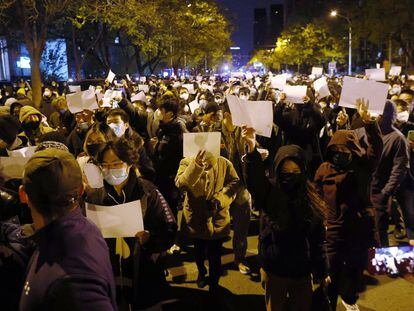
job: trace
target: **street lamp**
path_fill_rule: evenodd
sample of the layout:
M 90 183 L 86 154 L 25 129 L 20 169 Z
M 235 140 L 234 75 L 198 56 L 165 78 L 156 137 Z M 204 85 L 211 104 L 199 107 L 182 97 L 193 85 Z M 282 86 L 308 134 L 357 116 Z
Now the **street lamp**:
M 331 17 L 339 17 L 344 19 L 348 22 L 349 30 L 349 52 L 348 71 L 348 75 L 351 76 L 352 74 L 352 23 L 350 18 L 346 16 L 339 14 L 336 10 L 332 10 L 330 14 Z

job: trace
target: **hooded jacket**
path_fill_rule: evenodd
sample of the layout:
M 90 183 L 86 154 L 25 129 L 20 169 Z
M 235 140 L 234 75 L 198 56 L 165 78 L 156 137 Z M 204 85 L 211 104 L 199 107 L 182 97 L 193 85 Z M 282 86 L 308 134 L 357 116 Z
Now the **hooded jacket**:
M 268 273 L 284 277 L 293 277 L 297 278 L 308 277 L 312 272 L 317 280 L 326 277 L 328 273 L 328 267 L 325 244 L 325 228 L 322 214 L 314 208 L 309 195 L 306 177 L 306 170 L 307 164 L 303 150 L 297 145 L 288 145 L 280 148 L 274 159 L 275 179 L 269 180 L 265 174 L 265 166 L 257 150 L 246 156 L 247 187 L 255 200 L 258 207 L 262 209 L 261 226 L 259 241 L 259 255 L 261 259 L 263 269 Z M 289 194 L 282 190 L 277 179 L 281 166 L 286 159 L 291 159 L 297 163 L 302 170 L 302 179 L 294 193 Z
M 394 194 L 404 179 L 409 168 L 409 151 L 407 139 L 403 135 L 394 125 L 396 121 L 396 112 L 397 112 L 395 104 L 389 101 L 385 105 L 383 114 L 380 123 L 381 133 L 382 131 L 383 149 L 382 154 L 380 158 L 378 166 L 374 174 L 372 194 L 377 194 L 381 193 L 385 198 L 388 198 Z
M 335 133 L 329 142 L 327 151 L 328 159 L 332 157 L 332 146 L 346 146 L 352 153 L 351 163 L 345 168 L 340 168 L 328 161 L 321 164 L 315 175 L 315 183 L 318 191 L 328 205 L 327 228 L 327 247 L 329 256 L 333 256 L 339 252 L 353 258 L 358 258 L 360 251 L 366 251 L 368 246 L 372 245 L 374 229 L 372 205 L 370 199 L 370 185 L 373 173 L 377 166 L 382 150 L 382 143 L 381 134 L 377 123 L 366 123 L 365 128 L 368 144 L 366 148 L 362 147 L 356 132 L 351 130 L 340 130 Z
M 24 122 L 29 116 L 34 115 L 38 115 L 41 122 L 38 128 L 35 132 L 31 133 L 28 133 L 25 131 L 19 134 L 19 137 L 23 137 L 25 140 L 29 140 L 32 144 L 36 143 L 37 139 L 42 135 L 53 131 L 55 130 L 49 126 L 45 120 L 46 120 L 45 116 L 39 111 L 35 108 L 31 106 L 23 106 L 20 111 L 19 118 L 20 123 L 24 125 Z

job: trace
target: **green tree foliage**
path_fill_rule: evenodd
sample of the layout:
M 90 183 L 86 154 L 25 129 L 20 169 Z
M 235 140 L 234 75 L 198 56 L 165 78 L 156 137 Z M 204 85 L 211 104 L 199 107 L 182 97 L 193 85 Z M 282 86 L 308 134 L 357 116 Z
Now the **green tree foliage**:
M 259 51 L 252 59 L 259 60 L 271 69 L 279 69 L 284 65 L 297 66 L 298 72 L 302 66 L 310 66 L 319 65 L 334 60 L 338 62 L 344 61 L 346 48 L 343 41 L 331 35 L 326 27 L 314 23 L 310 23 L 303 26 L 298 24 L 290 26 L 283 31 L 281 35 L 277 40 L 275 48 L 271 52 L 265 51 Z
M 414 0 L 363 0 L 358 10 L 354 10 L 353 16 L 351 16 L 354 29 L 360 38 L 366 39 L 370 42 L 378 44 L 389 44 L 391 39 L 392 46 L 397 50 L 402 49 L 403 53 L 408 59 L 412 66 L 414 66 Z

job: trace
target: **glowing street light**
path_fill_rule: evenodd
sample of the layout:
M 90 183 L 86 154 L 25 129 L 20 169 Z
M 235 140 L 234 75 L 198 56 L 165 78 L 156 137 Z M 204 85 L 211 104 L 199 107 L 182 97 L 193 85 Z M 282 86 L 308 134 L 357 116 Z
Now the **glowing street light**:
M 330 12 L 330 16 L 335 18 L 338 17 L 345 19 L 348 23 L 349 29 L 349 51 L 348 70 L 348 75 L 351 76 L 352 74 L 352 23 L 350 18 L 346 16 L 339 14 L 337 10 L 333 10 Z

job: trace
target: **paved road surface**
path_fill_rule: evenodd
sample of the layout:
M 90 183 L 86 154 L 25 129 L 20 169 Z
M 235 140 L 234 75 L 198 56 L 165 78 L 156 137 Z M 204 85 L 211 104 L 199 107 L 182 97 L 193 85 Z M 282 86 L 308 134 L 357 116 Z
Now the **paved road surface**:
M 264 303 L 263 290 L 260 283 L 259 270 L 257 260 L 257 240 L 258 227 L 257 220 L 252 222 L 248 244 L 248 261 L 254 272 L 248 276 L 240 274 L 233 264 L 231 241 L 226 242 L 222 260 L 225 272 L 219 283 L 224 287 L 218 298 L 211 297 L 206 289 L 198 289 L 195 283 L 197 276 L 197 269 L 192 256 L 191 246 L 186 247 L 180 255 L 168 258 L 170 275 L 167 279 L 173 287 L 173 296 L 178 297 L 180 302 L 169 305 L 165 310 L 238 310 L 264 310 Z M 360 295 L 359 305 L 361 311 L 414 311 L 414 276 L 409 276 L 405 278 L 391 278 L 387 276 L 367 276 L 367 289 Z M 345 310 L 339 300 L 337 311 Z

